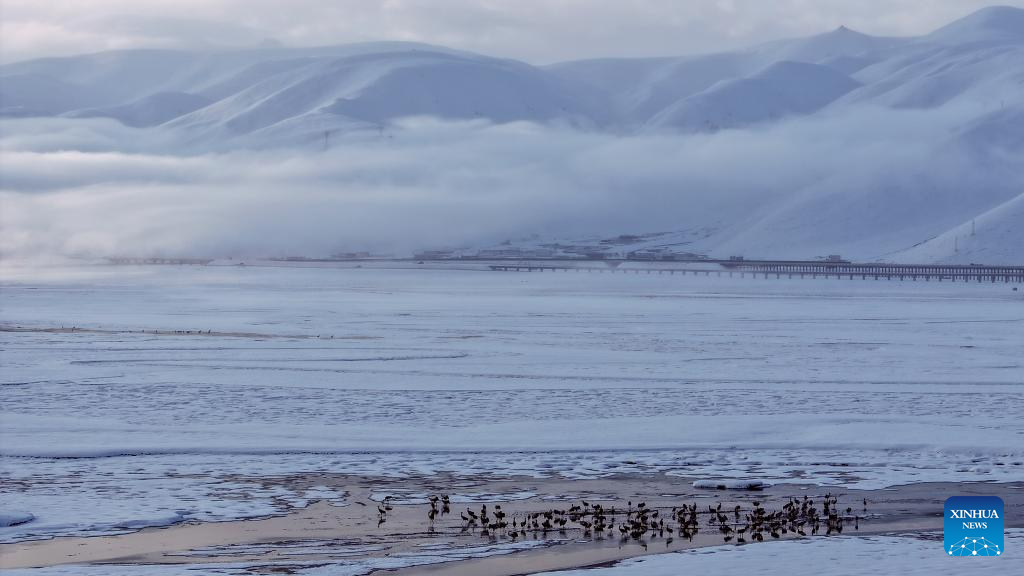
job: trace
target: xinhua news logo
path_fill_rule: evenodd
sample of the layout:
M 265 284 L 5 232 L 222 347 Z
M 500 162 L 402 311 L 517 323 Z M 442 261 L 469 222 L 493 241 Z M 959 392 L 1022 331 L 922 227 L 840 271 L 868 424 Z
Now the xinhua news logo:
M 948 498 L 945 502 L 944 541 L 945 551 L 948 556 L 1002 556 L 1004 545 L 1004 504 L 1001 498 L 992 496 L 957 496 Z

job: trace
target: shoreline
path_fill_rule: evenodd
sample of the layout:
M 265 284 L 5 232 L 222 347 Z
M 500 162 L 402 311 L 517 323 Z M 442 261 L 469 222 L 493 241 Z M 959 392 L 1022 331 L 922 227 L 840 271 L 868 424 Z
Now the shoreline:
M 704 514 L 704 508 L 722 503 L 724 511 L 739 505 L 745 513 L 758 501 L 766 510 L 778 509 L 793 497 L 821 501 L 826 493 L 838 497 L 840 508 L 857 508 L 842 536 L 860 536 L 932 532 L 942 530 L 942 503 L 947 496 L 981 494 L 1002 496 L 1007 506 L 1007 528 L 1024 527 L 1024 482 L 988 483 L 923 483 L 864 490 L 802 484 L 779 484 L 757 491 L 696 489 L 690 479 L 661 475 L 629 474 L 582 480 L 559 478 L 426 477 L 400 479 L 318 474 L 313 477 L 295 476 L 292 481 L 324 483 L 347 496 L 342 506 L 320 501 L 275 517 L 217 522 L 189 522 L 110 536 L 59 537 L 0 545 L 0 569 L 15 569 L 77 564 L 152 565 L 241 564 L 280 568 L 293 565 L 366 562 L 368 573 L 385 570 L 397 574 L 478 574 L 511 575 L 609 564 L 638 556 L 723 545 L 723 536 Z M 700 531 L 689 540 L 669 532 L 624 540 L 614 528 L 604 535 L 586 534 L 573 522 L 563 534 L 554 529 L 518 538 L 481 536 L 478 530 L 463 530 L 465 510 L 498 505 L 513 519 L 585 502 L 611 507 L 644 501 L 650 510 L 661 510 L 663 519 L 674 506 L 695 505 L 701 510 Z M 451 512 L 432 522 L 427 519 L 429 495 L 451 493 Z M 378 509 L 385 495 L 392 495 L 392 509 L 381 524 Z M 408 565 L 372 566 L 402 558 L 408 559 Z M 417 555 L 434 554 L 429 564 L 416 562 Z M 805 537 L 792 534 L 779 534 L 778 541 Z M 513 551 L 502 550 L 512 545 L 525 549 Z M 438 554 L 448 554 L 441 563 Z

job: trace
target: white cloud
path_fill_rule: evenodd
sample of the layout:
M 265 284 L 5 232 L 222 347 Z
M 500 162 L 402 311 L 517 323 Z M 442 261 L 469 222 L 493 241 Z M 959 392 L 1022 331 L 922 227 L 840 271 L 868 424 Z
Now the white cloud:
M 984 171 L 970 170 L 971 161 L 949 141 L 949 128 L 963 121 L 955 110 L 916 112 L 864 109 L 850 114 L 783 123 L 763 130 L 727 131 L 712 135 L 614 136 L 526 124 L 453 123 L 427 119 L 409 120 L 394 128 L 392 139 L 350 135 L 326 152 L 275 150 L 182 155 L 163 152 L 168 143 L 149 132 L 119 127 L 110 122 L 55 120 L 8 121 L 0 145 L 0 252 L 3 256 L 144 254 L 229 256 L 322 255 L 345 249 L 400 251 L 433 246 L 487 243 L 536 232 L 566 236 L 670 230 L 713 225 L 735 227 L 721 238 L 744 238 L 753 245 L 773 237 L 783 249 L 789 234 L 818 233 L 823 242 L 836 233 L 870 240 L 920 222 L 941 232 L 962 209 L 974 211 L 1020 185 L 1020 158 Z M 759 235 L 757 226 L 773 226 L 780 214 L 803 214 L 800 231 L 771 230 Z M 81 140 L 94 143 L 89 152 L 68 150 Z M 834 219 L 850 218 L 853 206 L 858 220 L 839 227 Z M 799 211 L 804 203 L 815 211 L 810 217 Z M 57 134 L 43 139 L 25 135 Z

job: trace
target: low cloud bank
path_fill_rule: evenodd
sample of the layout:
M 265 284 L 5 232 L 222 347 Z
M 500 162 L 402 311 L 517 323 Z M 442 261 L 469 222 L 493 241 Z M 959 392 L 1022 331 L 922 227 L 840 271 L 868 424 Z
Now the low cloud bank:
M 535 125 L 406 119 L 382 134 L 353 134 L 333 141 L 330 149 L 251 150 L 195 152 L 164 131 L 130 129 L 106 120 L 4 120 L 0 138 L 0 255 L 10 260 L 45 256 L 170 255 L 211 256 L 326 255 L 336 251 L 361 249 L 397 253 L 425 247 L 479 245 L 532 234 L 566 237 L 673 230 L 710 226 L 719 231 L 693 248 L 738 250 L 769 246 L 780 252 L 811 251 L 794 244 L 814 239 L 825 249 L 843 241 L 866 252 L 910 247 L 891 215 L 900 215 L 912 236 L 941 233 L 946 225 L 1005 200 L 1021 183 L 1021 154 L 986 155 L 960 146 L 956 130 L 972 112 L 952 109 L 925 112 L 863 109 L 853 113 L 780 123 L 768 128 L 695 135 L 617 136 Z

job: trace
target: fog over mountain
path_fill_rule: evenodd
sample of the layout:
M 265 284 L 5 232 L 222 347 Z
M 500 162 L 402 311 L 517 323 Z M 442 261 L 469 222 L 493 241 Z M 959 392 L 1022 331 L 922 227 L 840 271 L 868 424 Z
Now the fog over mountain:
M 404 251 L 441 246 L 480 246 L 534 234 L 558 238 L 661 232 L 690 251 L 709 254 L 807 258 L 833 253 L 859 259 L 1003 263 L 1024 259 L 1024 9 L 992 6 L 918 38 L 873 37 L 843 27 L 810 37 L 703 56 L 585 60 L 540 66 L 428 45 L 390 42 L 324 47 L 186 51 L 129 50 L 19 62 L 0 66 L 1 255 L 8 258 L 121 254 L 242 255 L 323 255 L 342 250 Z

